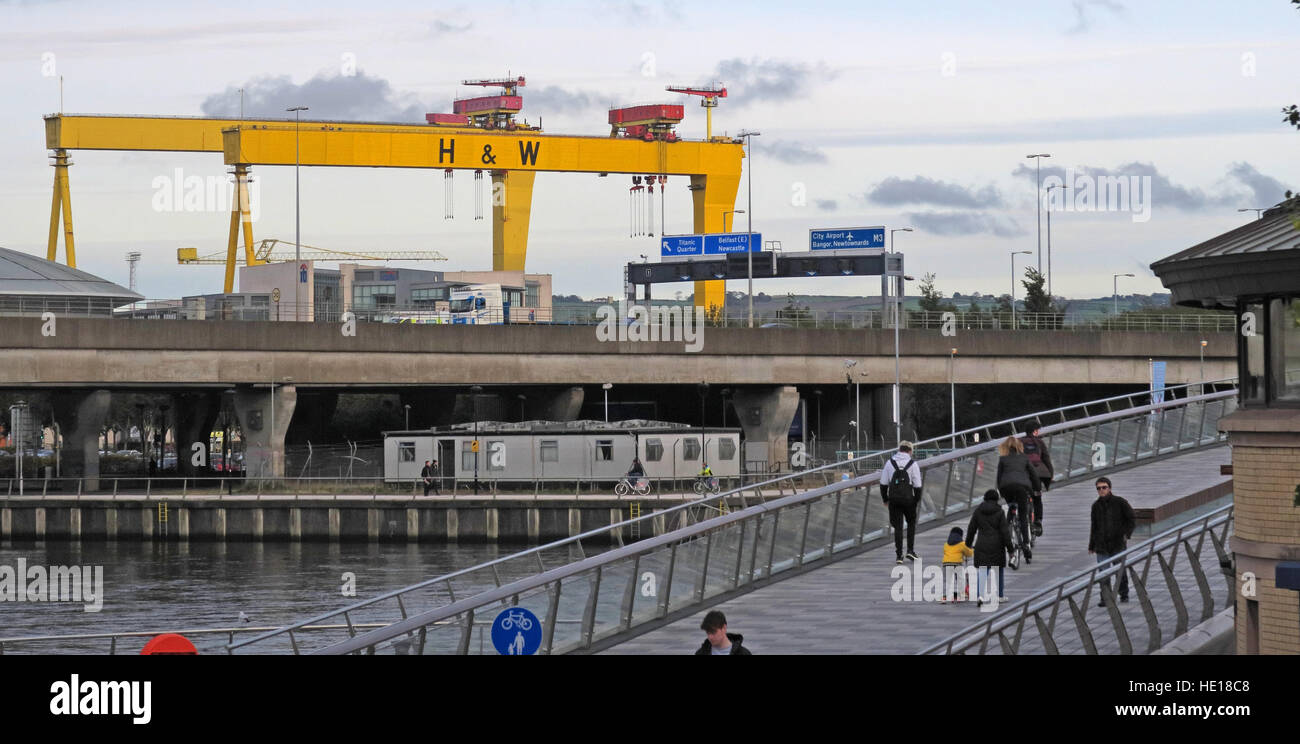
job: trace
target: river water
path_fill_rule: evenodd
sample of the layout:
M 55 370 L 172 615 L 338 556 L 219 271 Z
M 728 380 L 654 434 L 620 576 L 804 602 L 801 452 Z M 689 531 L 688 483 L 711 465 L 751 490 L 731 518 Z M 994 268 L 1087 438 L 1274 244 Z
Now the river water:
M 276 626 L 301 620 L 428 579 L 518 552 L 529 546 L 485 544 L 435 545 L 420 544 L 320 543 L 0 542 L 0 582 L 6 566 L 16 571 L 22 558 L 28 566 L 102 566 L 103 586 L 102 609 L 87 613 L 84 602 L 17 602 L 7 599 L 0 583 L 0 639 L 15 637 L 227 627 Z M 3 653 L 109 653 L 110 640 L 4 643 Z M 536 573 L 536 559 L 507 562 L 499 571 L 502 583 Z M 442 604 L 449 598 L 441 590 L 406 604 L 411 613 Z M 190 637 L 204 653 L 222 652 L 227 635 Z M 582 556 L 563 548 L 542 553 L 548 569 Z M 399 619 L 397 605 L 389 603 L 383 613 L 353 617 L 354 622 Z M 147 638 L 119 640 L 116 653 L 137 653 Z M 342 595 L 348 573 L 355 575 L 355 597 Z M 486 589 L 491 576 L 484 573 L 471 584 Z M 289 653 L 287 642 L 259 651 Z M 473 586 L 457 584 L 456 597 L 463 597 Z M 241 611 L 249 622 L 240 622 Z

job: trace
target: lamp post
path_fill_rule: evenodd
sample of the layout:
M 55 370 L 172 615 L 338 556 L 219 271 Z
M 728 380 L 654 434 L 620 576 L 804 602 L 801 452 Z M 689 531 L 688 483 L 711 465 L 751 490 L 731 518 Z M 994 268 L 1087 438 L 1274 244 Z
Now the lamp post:
M 898 325 L 901 321 L 901 306 L 903 297 L 902 284 L 903 280 L 900 278 L 896 280 L 896 292 L 894 314 L 894 322 L 896 330 Z M 890 229 L 890 253 L 894 252 L 894 240 L 893 233 L 900 231 L 912 232 L 914 228 L 910 227 Z
M 1053 296 L 1052 289 L 1051 233 L 1051 218 L 1052 208 L 1051 193 L 1054 188 L 1061 188 L 1061 185 L 1053 184 L 1046 189 L 1047 198 L 1047 275 L 1048 297 L 1050 301 Z
M 1117 279 L 1121 276 L 1133 278 L 1135 274 L 1129 273 L 1123 273 L 1121 274 L 1113 274 L 1113 315 L 1117 317 L 1118 315 L 1117 290 Z
M 605 423 L 609 422 L 609 403 L 608 399 L 609 391 L 613 386 L 612 383 L 605 383 L 601 386 L 604 392 L 604 413 Z
M 727 215 L 734 214 L 746 214 L 745 210 L 725 210 L 723 213 L 724 220 L 723 229 L 723 233 L 729 232 L 727 226 Z M 734 225 L 734 219 L 733 221 L 733 227 Z
M 517 394 L 516 397 L 520 402 L 521 420 L 522 423 L 526 419 L 526 395 L 522 394 Z
M 854 384 L 855 400 L 855 419 L 854 423 L 855 431 L 855 451 L 861 450 L 861 441 L 860 430 L 861 426 L 860 403 L 860 388 L 859 381 L 855 379 L 851 370 L 859 363 L 855 360 L 845 360 L 844 364 L 846 371 L 846 382 Z
M 1011 326 L 1013 331 L 1016 327 L 1015 316 L 1015 273 L 1014 266 L 1015 256 L 1020 254 L 1031 255 L 1032 251 L 1015 251 L 1011 252 L 1011 303 L 1012 319 Z
M 408 430 L 410 429 L 409 424 L 409 412 L 411 407 L 410 404 L 404 404 L 405 418 L 405 429 Z
M 950 408 L 952 440 L 951 447 L 955 450 L 955 392 L 954 371 L 955 355 L 957 352 L 957 348 L 951 348 L 950 353 L 949 373 L 950 383 Z
M 1042 269 L 1042 220 L 1041 213 L 1042 209 L 1041 190 L 1041 158 L 1051 157 L 1050 154 L 1043 153 L 1026 155 L 1026 159 L 1035 159 L 1036 167 L 1036 192 L 1035 196 L 1037 211 L 1038 267 L 1040 273 Z
M 705 435 L 705 403 L 709 387 L 708 383 L 703 381 L 696 386 L 700 397 L 701 413 L 701 461 L 703 466 L 707 466 L 707 441 Z
M 894 334 L 895 379 L 893 391 L 893 415 L 895 426 L 895 447 L 901 440 L 901 376 L 899 328 L 901 317 L 901 302 L 899 302 L 897 316 L 895 321 Z M 900 298 L 904 295 L 904 281 L 913 281 L 914 277 L 903 274 L 897 278 L 898 294 Z
M 471 395 L 471 414 L 474 419 L 474 436 L 472 450 L 474 465 L 474 492 L 476 496 L 479 494 L 479 483 L 478 478 L 480 451 L 482 448 L 479 442 L 479 424 L 477 412 L 477 395 L 482 392 L 482 386 L 475 385 L 470 387 Z
M 1201 391 L 1203 394 L 1203 385 L 1205 380 L 1204 367 L 1204 356 L 1206 347 L 1208 343 L 1207 340 L 1200 340 L 1200 373 Z
M 285 110 L 295 113 L 295 261 L 294 268 L 295 290 L 295 321 L 301 321 L 300 308 L 301 304 L 300 291 L 301 280 L 297 274 L 300 263 L 300 184 L 299 173 L 300 169 L 299 146 L 299 128 L 300 112 L 309 109 L 304 106 L 296 106 Z
M 759 132 L 743 130 L 738 135 L 746 140 L 746 157 L 748 161 L 747 174 L 747 241 L 746 245 L 747 261 L 747 268 L 748 322 L 748 327 L 753 328 L 754 324 L 753 307 L 753 289 L 752 285 L 753 273 L 752 244 L 752 166 L 753 162 L 752 141 L 752 136 L 760 136 Z

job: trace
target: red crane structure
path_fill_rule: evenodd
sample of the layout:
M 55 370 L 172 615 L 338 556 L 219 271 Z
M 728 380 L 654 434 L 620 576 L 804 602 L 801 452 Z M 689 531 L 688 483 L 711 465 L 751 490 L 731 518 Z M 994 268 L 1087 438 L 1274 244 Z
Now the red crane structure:
M 727 90 L 722 82 L 717 82 L 709 86 L 666 86 L 667 91 L 702 97 L 701 104 L 706 110 L 706 137 L 712 140 L 712 130 L 711 121 L 712 109 L 718 105 L 718 99 L 727 97 Z

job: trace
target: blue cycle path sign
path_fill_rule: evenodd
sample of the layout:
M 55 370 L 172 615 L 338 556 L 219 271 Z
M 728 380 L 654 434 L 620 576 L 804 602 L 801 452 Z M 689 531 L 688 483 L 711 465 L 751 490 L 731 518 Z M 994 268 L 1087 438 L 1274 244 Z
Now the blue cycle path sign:
M 521 607 L 510 607 L 501 611 L 496 617 L 491 628 L 491 637 L 494 646 L 500 655 L 533 655 L 539 650 L 542 638 L 542 630 L 541 623 L 531 611 Z

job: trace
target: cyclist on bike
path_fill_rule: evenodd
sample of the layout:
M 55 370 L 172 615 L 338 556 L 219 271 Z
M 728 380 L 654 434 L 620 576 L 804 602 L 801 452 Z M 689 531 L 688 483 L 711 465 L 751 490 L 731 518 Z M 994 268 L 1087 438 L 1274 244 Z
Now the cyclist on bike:
M 1021 438 L 1025 454 L 1039 478 L 1042 486 L 1041 490 L 1035 490 L 1032 497 L 1033 501 L 1034 516 L 1033 531 L 1036 536 L 1042 536 L 1043 510 L 1042 492 L 1048 490 L 1054 477 L 1054 468 L 1051 458 L 1050 449 L 1045 442 L 1039 435 L 1039 424 L 1035 422 L 1026 427 L 1030 433 Z
M 643 465 L 637 456 L 634 459 L 630 469 L 627 474 L 629 479 L 644 477 L 645 473 Z
M 1018 517 L 1018 526 L 1020 539 L 1026 562 L 1031 562 L 1032 552 L 1029 548 L 1029 530 L 1028 526 L 1030 498 L 1033 492 L 1041 490 L 1040 479 L 1023 451 L 1023 446 L 1020 440 L 1010 435 L 998 448 L 1000 457 L 997 472 L 997 487 L 1008 504 L 1008 520 L 1014 512 Z

